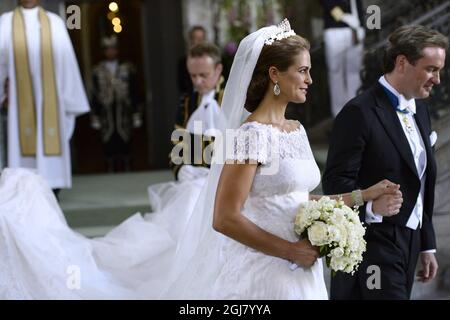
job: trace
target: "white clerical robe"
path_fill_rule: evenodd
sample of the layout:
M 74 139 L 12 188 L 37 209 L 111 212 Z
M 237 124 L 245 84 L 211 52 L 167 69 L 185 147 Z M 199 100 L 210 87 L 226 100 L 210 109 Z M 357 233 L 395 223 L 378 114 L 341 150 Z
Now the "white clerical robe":
M 37 133 L 36 156 L 32 157 L 22 156 L 20 147 L 18 125 L 18 109 L 16 91 L 16 82 L 12 30 L 12 24 L 13 12 L 4 13 L 0 18 L 0 101 L 3 101 L 3 88 L 5 79 L 9 77 L 9 86 L 7 159 L 7 167 L 17 167 L 34 168 L 49 184 L 51 188 L 71 188 L 71 161 L 69 141 L 72 135 L 75 124 L 75 117 L 89 111 L 89 105 L 83 84 L 75 54 L 64 21 L 58 16 L 50 12 L 46 11 L 50 21 L 53 51 L 56 86 L 58 101 L 62 151 L 60 156 L 45 156 L 43 149 L 43 133 L 42 122 L 43 100 L 41 74 L 40 24 L 38 14 L 38 7 L 31 9 L 21 8 L 25 24 L 30 70 L 32 78 L 36 111 L 36 127 Z

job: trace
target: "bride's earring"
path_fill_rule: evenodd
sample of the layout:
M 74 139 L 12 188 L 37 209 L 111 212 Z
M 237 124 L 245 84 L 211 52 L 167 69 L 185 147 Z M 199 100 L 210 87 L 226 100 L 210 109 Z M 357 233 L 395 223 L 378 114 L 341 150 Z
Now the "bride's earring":
M 281 92 L 280 88 L 278 84 L 278 82 L 276 82 L 273 88 L 273 91 L 275 96 L 279 96 Z

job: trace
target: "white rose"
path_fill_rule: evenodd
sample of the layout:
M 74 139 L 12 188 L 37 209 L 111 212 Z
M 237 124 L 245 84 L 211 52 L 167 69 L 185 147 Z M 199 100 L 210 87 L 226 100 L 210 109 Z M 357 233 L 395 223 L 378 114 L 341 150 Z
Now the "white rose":
M 325 223 L 320 221 L 317 221 L 312 224 L 308 230 L 308 237 L 312 244 L 316 246 L 321 246 L 329 243 L 328 235 L 328 227 Z
M 331 225 L 328 227 L 329 237 L 330 241 L 338 243 L 340 242 L 342 237 L 341 238 L 341 233 L 340 229 L 337 226 Z
M 297 214 L 295 218 L 294 227 L 295 232 L 300 235 L 309 225 L 310 223 L 309 217 L 306 211 L 301 209 Z
M 330 220 L 332 224 L 336 225 L 340 225 L 345 223 L 347 219 L 346 218 L 345 211 L 341 209 L 337 208 L 336 207 L 333 211 L 333 213 L 330 217 Z
M 310 217 L 312 221 L 317 220 L 321 217 L 321 212 L 319 210 L 315 209 L 310 212 Z
M 338 247 L 331 250 L 331 256 L 336 258 L 340 258 L 340 257 L 344 256 L 344 250 L 342 248 Z
M 345 269 L 347 265 L 346 258 L 344 257 L 331 257 L 330 266 L 332 270 L 337 271 L 341 271 Z

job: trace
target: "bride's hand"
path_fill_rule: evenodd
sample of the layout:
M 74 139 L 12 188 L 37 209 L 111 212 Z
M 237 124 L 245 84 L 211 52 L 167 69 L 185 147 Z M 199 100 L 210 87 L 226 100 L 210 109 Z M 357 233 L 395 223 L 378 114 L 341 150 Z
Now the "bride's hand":
M 296 242 L 292 244 L 289 254 L 290 254 L 289 260 L 297 265 L 302 267 L 307 268 L 311 267 L 316 261 L 319 256 L 319 248 L 312 245 L 308 239 L 303 239 Z
M 395 195 L 397 196 L 401 196 L 400 187 L 400 185 L 393 183 L 390 181 L 386 179 L 384 179 L 376 184 L 362 191 L 363 195 L 364 201 L 369 201 L 374 200 L 385 194 Z

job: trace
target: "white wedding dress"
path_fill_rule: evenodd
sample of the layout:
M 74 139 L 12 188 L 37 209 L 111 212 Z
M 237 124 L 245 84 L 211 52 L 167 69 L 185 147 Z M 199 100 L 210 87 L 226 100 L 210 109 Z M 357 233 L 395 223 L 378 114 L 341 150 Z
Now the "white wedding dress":
M 248 159 L 255 160 L 260 164 L 256 172 L 250 192 L 243 209 L 243 214 L 261 228 L 289 241 L 295 241 L 299 238 L 294 232 L 294 219 L 299 204 L 309 200 L 309 193 L 320 183 L 320 172 L 314 158 L 303 125 L 293 132 L 283 132 L 274 126 L 253 122 L 243 123 L 238 132 L 236 140 L 233 160 L 241 161 Z M 226 299 L 328 299 L 327 292 L 324 280 L 321 258 L 309 269 L 298 268 L 293 271 L 289 268 L 290 263 L 283 259 L 267 255 L 226 237 L 222 237 L 219 253 L 221 268 L 210 290 L 203 298 Z M 198 293 L 202 288 L 195 288 L 195 280 L 188 286 Z M 197 274 L 203 274 L 209 266 L 205 265 L 203 270 L 198 270 Z
M 139 214 L 132 216 L 104 237 L 93 239 L 87 239 L 69 228 L 51 190 L 42 178 L 29 170 L 21 169 L 5 169 L 0 177 L 0 299 L 147 299 L 162 298 L 205 299 L 328 299 L 323 276 L 322 263 L 320 259 L 309 269 L 298 268 L 292 272 L 288 261 L 261 253 L 213 231 L 208 232 L 215 240 L 196 248 L 192 243 L 192 249 L 182 241 L 188 241 L 189 235 L 181 236 L 192 212 L 185 212 L 186 200 L 182 198 L 163 206 L 160 212 L 143 217 Z M 257 170 L 251 191 L 242 213 L 260 227 L 278 236 L 295 242 L 297 238 L 293 230 L 293 222 L 298 204 L 308 200 L 309 192 L 317 186 L 320 180 L 320 173 L 313 156 L 303 127 L 291 132 L 282 132 L 273 126 L 252 122 L 242 124 L 235 139 L 233 157 L 238 160 L 253 159 L 261 163 Z M 174 260 L 180 245 L 192 251 L 187 261 Z M 276 172 L 265 173 L 274 163 L 273 159 L 279 159 Z M 176 267 L 187 270 L 178 272 L 176 276 L 167 276 L 171 269 Z M 249 138 L 248 132 L 256 133 L 257 143 Z
M 223 151 L 231 145 L 231 154 L 226 151 L 226 159 L 255 160 L 259 163 L 250 193 L 243 207 L 243 214 L 263 229 L 290 241 L 297 241 L 294 231 L 294 218 L 299 204 L 308 200 L 310 191 L 320 182 L 320 173 L 312 154 L 304 127 L 290 132 L 283 132 L 272 126 L 255 122 L 241 123 L 249 116 L 244 107 L 248 87 L 261 51 L 267 40 L 289 37 L 292 33 L 284 21 L 281 25 L 262 28 L 245 37 L 240 43 L 231 68 L 221 107 L 222 113 L 217 125 L 219 135 L 215 136 L 215 153 L 208 178 L 196 188 L 186 191 L 185 195 L 170 199 L 162 197 L 156 207 L 159 211 L 143 216 L 138 213 L 128 219 L 101 238 L 87 239 L 69 228 L 51 190 L 42 178 L 27 169 L 4 169 L 0 179 L 0 299 L 328 299 L 320 258 L 311 268 L 291 270 L 289 261 L 264 254 L 241 244 L 213 230 L 212 226 L 215 197 L 222 167 L 218 159 L 225 160 Z M 237 135 L 229 139 L 225 133 L 235 128 Z

